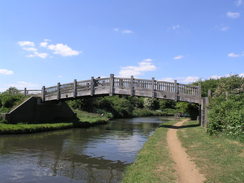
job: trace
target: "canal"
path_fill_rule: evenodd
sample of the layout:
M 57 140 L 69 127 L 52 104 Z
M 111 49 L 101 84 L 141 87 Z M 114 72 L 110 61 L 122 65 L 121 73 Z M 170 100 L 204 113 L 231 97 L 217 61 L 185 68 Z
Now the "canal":
M 32 183 L 36 182 L 55 183 L 110 183 L 120 182 L 125 168 L 134 161 L 138 152 L 148 138 L 153 132 L 162 122 L 159 117 L 147 117 L 143 118 L 120 119 L 109 122 L 108 124 L 84 129 L 72 129 L 33 134 L 19 135 L 4 135 L 0 136 L 0 183 Z

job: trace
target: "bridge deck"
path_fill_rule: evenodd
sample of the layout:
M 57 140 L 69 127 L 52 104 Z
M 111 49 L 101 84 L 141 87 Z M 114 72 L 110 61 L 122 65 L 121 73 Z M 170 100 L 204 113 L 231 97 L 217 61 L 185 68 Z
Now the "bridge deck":
M 136 79 L 132 77 L 130 78 L 125 78 L 115 77 L 111 73 L 110 77 L 104 78 L 92 78 L 88 80 L 78 81 L 74 80 L 74 82 L 70 83 L 62 84 L 58 83 L 57 86 L 48 87 L 48 88 L 42 87 L 42 97 L 43 101 L 47 101 L 68 99 L 72 99 L 80 97 L 90 96 L 107 95 L 122 95 L 135 96 L 150 97 L 166 99 L 180 101 L 184 101 L 192 103 L 196 103 L 200 104 L 201 98 L 201 88 L 198 86 L 194 86 L 182 84 L 177 83 L 177 81 L 173 82 L 157 81 L 153 77 L 152 80 L 142 79 Z

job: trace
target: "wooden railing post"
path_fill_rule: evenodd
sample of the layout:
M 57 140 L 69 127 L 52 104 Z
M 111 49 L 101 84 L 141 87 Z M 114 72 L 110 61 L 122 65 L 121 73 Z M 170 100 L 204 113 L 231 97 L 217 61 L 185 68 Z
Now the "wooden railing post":
M 78 80 L 74 79 L 73 88 L 73 97 L 76 98 L 77 96 L 77 81 Z
M 201 89 L 202 91 L 201 87 L 201 83 L 199 81 L 198 86 L 198 92 L 199 102 L 201 105 L 202 99 L 201 101 L 202 97 L 202 93 Z
M 42 89 L 42 102 L 45 102 L 45 86 L 43 86 Z
M 114 74 L 110 74 L 110 91 L 109 95 L 112 96 L 114 95 Z
M 95 87 L 94 86 L 95 82 L 94 84 L 94 77 L 91 77 L 91 82 L 90 95 L 93 96 L 94 95 L 94 91 Z
M 27 96 L 27 90 L 28 89 L 24 88 L 24 96 Z
M 60 90 L 60 83 L 57 83 L 57 100 L 60 100 L 61 93 Z
M 155 98 L 155 86 L 154 88 L 155 84 L 155 79 L 156 78 L 152 77 L 152 98 Z
M 208 97 L 211 98 L 212 97 L 212 93 L 210 89 L 208 91 Z
M 175 101 L 178 101 L 179 88 L 178 85 L 177 80 L 174 80 L 175 96 Z
M 130 87 L 131 91 L 130 95 L 133 96 L 134 96 L 134 78 L 135 77 L 131 76 Z

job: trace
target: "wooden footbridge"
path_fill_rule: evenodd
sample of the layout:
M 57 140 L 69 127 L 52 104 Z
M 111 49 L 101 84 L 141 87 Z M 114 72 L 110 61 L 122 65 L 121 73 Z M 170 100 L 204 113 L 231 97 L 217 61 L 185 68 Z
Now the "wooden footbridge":
M 90 79 L 86 80 L 79 81 L 75 80 L 70 83 L 61 84 L 59 83 L 55 86 L 47 87 L 43 86 L 41 90 L 22 90 L 21 92 L 27 95 L 33 93 L 40 97 L 43 104 L 53 102 L 57 102 L 65 100 L 70 100 L 78 98 L 93 96 L 99 96 L 110 95 L 108 96 L 119 95 L 133 96 L 144 97 L 148 97 L 186 102 L 198 104 L 201 108 L 201 122 L 205 121 L 206 108 L 208 101 L 201 97 L 201 86 L 196 86 L 178 83 L 176 80 L 174 82 L 170 82 L 155 80 L 154 78 L 150 79 L 137 79 L 132 76 L 129 78 L 116 77 L 112 74 L 110 74 L 110 77 L 100 78 L 101 77 L 96 78 L 92 77 Z
M 61 84 L 59 82 L 56 86 L 48 87 L 43 87 L 41 93 L 42 99 L 45 103 L 46 101 L 59 100 L 65 100 L 77 98 L 82 97 L 90 96 L 111 95 L 109 96 L 118 95 L 137 96 L 144 97 L 148 97 L 166 99 L 178 101 L 182 101 L 199 104 L 201 99 L 201 88 L 202 87 L 176 83 L 178 81 L 172 82 L 158 81 L 153 78 L 151 80 L 145 79 L 137 79 L 132 76 L 129 78 L 115 77 L 111 73 L 110 77 L 104 78 L 96 78 L 92 77 L 88 80 L 79 81 L 75 80 L 71 83 Z

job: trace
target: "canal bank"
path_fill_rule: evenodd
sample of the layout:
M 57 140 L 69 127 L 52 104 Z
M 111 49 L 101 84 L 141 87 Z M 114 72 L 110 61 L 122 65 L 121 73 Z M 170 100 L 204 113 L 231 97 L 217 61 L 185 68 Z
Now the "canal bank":
M 123 183 L 160 183 L 165 182 L 169 183 L 182 182 L 182 176 L 176 161 L 171 155 L 169 145 L 174 145 L 174 142 L 170 141 L 167 142 L 167 135 L 170 130 L 177 130 L 176 134 L 180 143 L 191 162 L 195 164 L 194 169 L 198 169 L 201 175 L 203 175 L 205 180 L 204 182 L 232 183 L 243 183 L 244 179 L 244 151 L 243 153 L 244 145 L 242 141 L 233 140 L 229 137 L 221 135 L 217 136 L 213 135 L 211 136 L 206 133 L 206 129 L 199 126 L 197 121 L 190 121 L 186 122 L 180 126 L 176 126 L 173 121 L 169 123 L 164 123 L 161 127 L 156 129 L 155 133 L 150 137 L 141 150 L 140 150 L 134 163 L 128 166 L 123 177 Z M 183 171 L 188 171 L 193 169 L 182 163 Z M 198 179 L 201 177 L 197 175 L 197 180 L 203 183 L 203 179 Z M 186 178 L 192 178 L 191 176 Z

